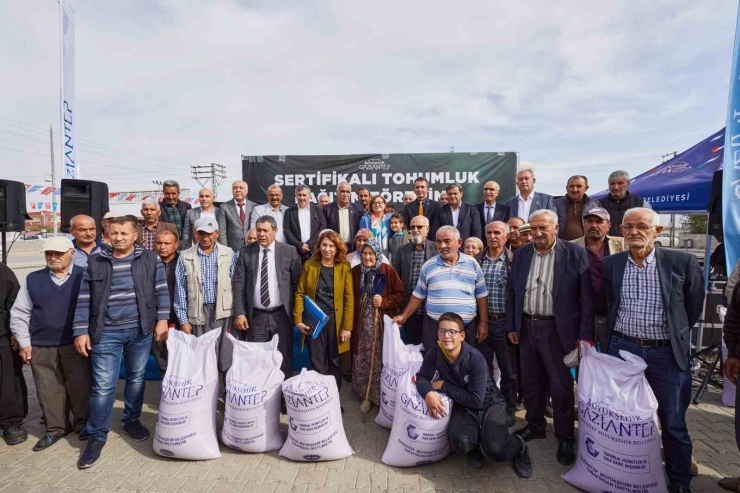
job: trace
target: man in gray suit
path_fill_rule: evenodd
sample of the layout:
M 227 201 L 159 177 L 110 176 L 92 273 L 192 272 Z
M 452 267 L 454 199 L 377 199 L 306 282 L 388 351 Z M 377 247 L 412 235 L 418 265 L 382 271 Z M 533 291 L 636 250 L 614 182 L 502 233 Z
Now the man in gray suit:
M 608 353 L 619 358 L 619 350 L 638 355 L 647 365 L 645 376 L 657 399 L 665 462 L 665 471 L 669 484 L 669 491 L 676 493 L 689 493 L 691 480 L 692 442 L 687 429 L 686 413 L 690 403 L 692 388 L 692 377 L 689 359 L 691 330 L 701 314 L 704 301 L 704 279 L 696 257 L 686 252 L 654 247 L 654 241 L 662 230 L 657 213 L 647 208 L 637 207 L 625 211 L 621 228 L 628 250 L 605 258 L 603 262 L 603 273 L 608 312 L 607 322 L 610 338 Z
M 221 234 L 218 238 L 218 243 L 228 246 L 233 250 L 237 252 L 245 245 L 245 238 L 250 228 L 250 219 L 253 208 L 258 204 L 251 201 L 247 200 L 248 190 L 248 184 L 244 181 L 236 181 L 232 183 L 232 199 L 222 204 L 216 213 L 216 217 Z
M 268 203 L 254 207 L 251 214 L 250 227 L 255 228 L 257 220 L 264 215 L 272 216 L 276 220 L 278 227 L 276 241 L 286 244 L 286 238 L 283 229 L 283 225 L 284 215 L 288 207 L 282 204 L 283 194 L 282 190 L 278 185 L 274 184 L 267 188 Z
M 422 215 L 416 215 L 411 220 L 409 228 L 410 242 L 400 247 L 393 257 L 393 267 L 399 275 L 406 293 L 403 306 L 407 305 L 417 284 L 423 264 L 428 260 L 437 255 L 436 243 L 427 239 L 430 230 L 428 218 Z M 426 306 L 423 302 L 419 309 L 406 320 L 403 325 L 407 344 L 421 344 L 422 325 L 426 314 Z
M 188 210 L 183 221 L 183 228 L 181 244 L 181 249 L 187 249 L 194 245 L 194 237 L 193 228 L 196 221 L 202 216 L 210 216 L 215 218 L 219 207 L 213 206 L 214 198 L 214 193 L 210 188 L 205 188 L 199 191 L 199 200 L 200 206 Z
M 302 262 L 293 246 L 275 241 L 279 225 L 271 215 L 264 215 L 256 220 L 257 242 L 244 246 L 240 250 L 233 282 L 234 302 L 234 315 L 233 324 L 236 337 L 254 342 L 268 342 L 276 333 L 279 338 L 278 347 L 283 357 L 281 368 L 286 378 L 290 378 L 292 374 L 293 329 L 292 316 L 295 290 L 302 271 Z
M 556 210 L 553 197 L 547 194 L 534 192 L 534 185 L 536 181 L 533 170 L 522 170 L 517 173 L 517 188 L 520 190 L 518 195 L 508 200 L 506 204 L 510 209 L 510 217 L 516 216 L 522 218 L 526 224 L 529 220 L 529 216 L 534 212 L 541 209 L 548 209 L 556 212 Z

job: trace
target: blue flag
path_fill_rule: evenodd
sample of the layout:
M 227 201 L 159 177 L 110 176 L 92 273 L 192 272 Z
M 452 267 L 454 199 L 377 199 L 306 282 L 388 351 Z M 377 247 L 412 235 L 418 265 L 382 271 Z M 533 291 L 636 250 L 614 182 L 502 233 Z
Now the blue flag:
M 723 230 L 728 275 L 733 270 L 740 256 L 740 62 L 740 10 L 736 23 L 736 27 L 729 93 L 727 123 L 725 138 L 723 179 L 722 196 L 723 200 L 722 204 Z

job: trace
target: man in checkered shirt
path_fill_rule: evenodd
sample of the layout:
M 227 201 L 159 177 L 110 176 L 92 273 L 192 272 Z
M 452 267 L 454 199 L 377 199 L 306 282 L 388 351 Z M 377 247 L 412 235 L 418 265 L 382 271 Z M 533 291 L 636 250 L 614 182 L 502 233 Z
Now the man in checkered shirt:
M 632 208 L 625 213 L 621 227 L 628 251 L 604 258 L 604 286 L 607 299 L 610 340 L 609 354 L 619 357 L 619 351 L 624 350 L 641 357 L 647 364 L 645 375 L 658 401 L 658 416 L 661 424 L 666 473 L 670 492 L 683 493 L 690 492 L 692 443 L 688 433 L 685 416 L 691 398 L 690 347 L 690 331 L 701 314 L 705 293 L 702 273 L 695 255 L 683 252 L 654 247 L 654 242 L 662 230 L 657 213 L 647 208 Z
M 214 329 L 222 329 L 222 336 L 218 345 L 219 356 L 218 360 L 219 370 L 223 372 L 228 371 L 232 359 L 231 355 L 233 347 L 223 335 L 230 326 L 233 313 L 233 299 L 232 282 L 235 270 L 237 256 L 230 247 L 216 243 L 220 233 L 216 219 L 212 216 L 203 216 L 195 222 L 195 235 L 197 244 L 181 253 L 176 266 L 175 276 L 176 280 L 174 302 L 175 313 L 180 323 L 180 330 L 189 334 L 200 336 Z

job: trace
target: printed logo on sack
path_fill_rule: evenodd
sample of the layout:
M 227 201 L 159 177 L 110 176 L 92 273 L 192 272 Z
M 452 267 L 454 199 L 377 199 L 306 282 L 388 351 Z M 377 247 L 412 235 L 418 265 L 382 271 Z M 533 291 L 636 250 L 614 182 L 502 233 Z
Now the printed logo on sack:
M 422 461 L 415 462 L 417 466 L 429 464 L 434 462 L 430 460 L 422 460 Z
M 389 402 L 388 401 L 386 397 L 386 393 L 384 392 L 385 391 L 381 392 L 381 399 L 383 403 L 383 404 L 388 405 Z
M 303 458 L 308 461 L 316 461 L 320 459 L 321 457 L 320 455 L 312 454 L 306 454 L 308 455 L 304 455 Z
M 165 449 L 161 449 L 160 452 L 160 454 L 171 457 L 175 455 L 172 451 Z
M 295 423 L 293 417 L 290 417 L 289 420 L 289 425 L 290 427 L 294 432 L 297 431 L 298 427 Z
M 416 431 L 416 426 L 412 424 L 410 424 L 406 426 L 406 433 L 407 435 L 410 439 L 416 441 L 419 436 L 419 435 Z
M 599 452 L 595 450 L 594 445 L 595 445 L 595 441 L 589 436 L 588 436 L 585 441 L 586 448 L 588 453 L 594 458 L 596 458 L 599 454 Z

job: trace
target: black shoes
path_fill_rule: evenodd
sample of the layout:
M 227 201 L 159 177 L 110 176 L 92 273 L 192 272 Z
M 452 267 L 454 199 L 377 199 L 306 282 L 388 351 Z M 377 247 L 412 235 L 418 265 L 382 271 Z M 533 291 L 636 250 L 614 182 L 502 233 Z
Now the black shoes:
M 93 466 L 99 460 L 102 450 L 105 445 L 105 441 L 91 439 L 89 440 L 85 449 L 79 459 L 77 465 L 79 469 L 85 469 Z
M 556 456 L 559 463 L 564 466 L 570 466 L 574 463 L 575 459 L 575 453 L 574 444 L 571 442 L 563 442 L 559 444 Z
M 534 439 L 542 439 L 546 438 L 546 432 L 536 432 L 531 429 L 529 425 L 525 427 L 517 430 L 514 433 L 522 438 L 526 443 Z
M 47 434 L 43 437 L 37 442 L 32 449 L 34 451 L 41 451 L 51 446 L 56 443 L 64 437 L 60 436 L 52 436 Z
M 20 425 L 10 425 L 4 430 L 3 437 L 7 445 L 16 445 L 26 441 L 28 437 L 27 432 L 23 426 L 24 425 L 18 424 Z
M 481 469 L 483 466 L 483 457 L 479 447 L 477 447 L 472 451 L 468 452 L 466 456 L 467 462 L 470 467 L 477 469 Z
M 140 423 L 141 422 L 137 420 L 132 422 L 124 424 L 123 429 L 133 440 L 138 441 L 144 441 L 148 439 L 150 435 L 149 430 Z
M 530 478 L 532 474 L 533 470 L 533 466 L 531 458 L 529 454 L 528 448 L 525 443 L 522 452 L 512 459 L 512 464 L 515 471 L 517 475 L 521 478 Z

